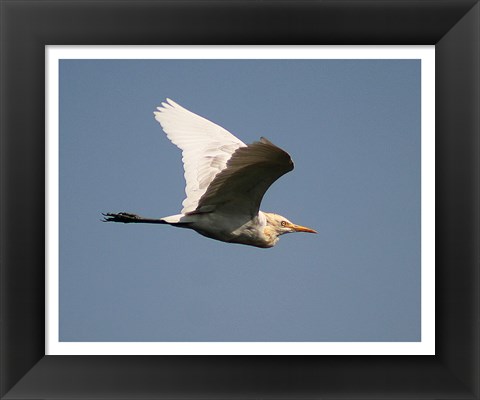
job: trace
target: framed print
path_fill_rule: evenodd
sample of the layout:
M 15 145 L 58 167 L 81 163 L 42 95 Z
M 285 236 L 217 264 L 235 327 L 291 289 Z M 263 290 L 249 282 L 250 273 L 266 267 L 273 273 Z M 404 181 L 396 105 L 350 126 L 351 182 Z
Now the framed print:
M 170 355 L 435 355 L 434 337 L 435 193 L 434 80 L 434 46 L 408 47 L 237 46 L 231 49 L 215 46 L 157 46 L 145 48 L 47 46 L 47 57 L 47 244 L 47 355 L 127 354 Z M 199 101 L 190 108 L 201 108 L 204 101 L 223 107 L 228 98 L 242 121 L 246 112 L 253 131 L 253 110 L 272 111 L 261 131 L 273 141 L 272 135 L 296 148 L 297 168 L 303 179 L 290 179 L 284 192 L 273 184 L 262 200 L 261 209 L 284 208 L 290 195 L 306 192 L 300 198 L 292 197 L 297 214 L 289 217 L 323 227 L 316 235 L 296 235 L 300 242 L 251 242 L 251 236 L 241 236 L 236 246 L 186 235 L 185 229 L 174 231 L 136 225 L 134 238 L 117 224 L 100 223 L 100 209 L 140 207 L 132 199 L 143 190 L 130 185 L 147 176 L 153 191 L 141 197 L 151 200 L 150 216 L 172 207 L 168 196 L 183 192 L 181 170 L 176 174 L 164 164 L 173 155 L 169 146 L 160 146 L 150 156 L 161 163 L 142 169 L 136 144 L 120 144 L 125 137 L 138 141 L 144 130 L 158 135 L 157 120 L 173 112 L 206 123 L 181 107 L 197 93 Z M 221 216 L 222 205 L 211 211 L 182 214 L 181 220 Z M 171 93 L 157 114 L 151 114 L 158 92 Z M 185 176 L 189 193 L 191 162 L 184 150 Z M 229 210 L 226 225 L 239 217 Z M 276 219 L 278 215 L 259 211 L 258 215 Z M 121 218 L 105 212 L 105 220 Z M 222 222 L 216 221 L 212 229 L 221 230 Z M 233 135 L 229 133 L 225 142 L 227 147 Z M 155 123 L 143 127 L 142 120 Z M 118 93 L 126 94 L 119 104 Z M 148 224 L 165 221 L 148 219 Z M 197 143 L 194 155 L 203 147 Z
M 408 398 L 478 398 L 478 291 L 479 11 L 478 1 L 350 2 L 269 3 L 231 2 L 47 2 L 2 2 L 1 265 L 2 269 L 1 398 Z M 182 176 L 177 152 L 166 140 L 156 146 L 162 131 L 140 98 L 158 96 L 147 103 L 170 104 L 157 89 L 173 85 L 181 71 L 183 85 L 199 99 L 177 92 L 175 101 L 241 136 L 239 125 L 225 113 L 239 111 L 250 122 L 251 142 L 266 134 L 276 114 L 283 121 L 279 105 L 285 104 L 289 116 L 295 111 L 297 127 L 310 117 L 302 111 L 308 98 L 318 111 L 311 119 L 319 128 L 342 131 L 349 142 L 330 136 L 323 152 L 315 134 L 281 134 L 295 129 L 285 120 L 274 129 L 282 146 L 294 154 L 297 168 L 272 187 L 272 206 L 288 211 L 285 205 L 304 204 L 292 216 L 326 222 L 330 235 L 284 237 L 275 249 L 247 248 L 242 255 L 228 255 L 243 289 L 235 288 L 218 268 L 196 272 L 180 260 L 193 258 L 180 247 L 189 240 L 204 265 L 226 265 L 217 243 L 189 232 L 100 222 L 101 212 L 148 211 L 148 201 L 171 196 L 171 208 L 181 202 L 181 190 L 168 190 L 152 172 L 162 168 L 180 184 Z M 335 231 L 340 238 L 350 234 L 358 247 L 350 246 L 344 257 L 355 256 L 362 272 L 353 276 L 352 261 L 336 262 L 336 270 L 321 269 L 312 249 L 333 252 Z M 321 215 L 319 205 L 326 201 L 319 188 L 302 199 L 309 170 L 313 172 L 309 180 L 344 199 L 343 210 L 351 210 L 354 195 L 363 213 L 344 212 L 343 226 L 339 212 Z M 395 48 L 395 56 L 353 56 L 348 65 L 332 62 L 349 58 L 319 56 L 318 50 L 348 49 L 365 53 L 374 46 Z M 374 348 L 342 351 L 335 346 L 363 342 L 427 344 L 421 351 L 406 346 L 384 352 Z M 263 126 L 232 97 L 240 90 L 265 117 Z M 207 105 L 200 100 L 202 86 L 210 83 L 224 100 Z M 327 313 L 327 302 L 343 304 L 344 326 Z M 138 254 L 153 249 L 164 257 L 156 263 L 139 261 Z M 170 235 L 174 242 L 165 248 L 154 247 L 155 235 Z M 433 56 L 399 56 L 406 47 L 430 51 Z M 347 95 L 341 96 L 340 84 L 329 87 L 336 78 L 357 101 L 350 110 Z M 322 76 L 329 96 L 319 97 L 314 82 Z M 295 196 L 282 205 L 282 180 Z M 324 321 L 332 334 L 320 337 L 318 328 L 313 321 Z M 345 134 L 354 127 L 365 132 L 363 141 Z M 213 316 L 205 312 L 214 299 L 221 306 Z M 256 284 L 255 275 L 274 280 L 270 286 Z M 171 284 L 161 286 L 162 302 L 154 303 L 161 279 Z M 319 271 L 324 273 L 323 291 L 307 282 L 320 282 Z M 237 259 L 257 270 L 242 271 Z M 286 264 L 296 264 L 297 274 L 289 274 Z M 340 163 L 315 163 L 336 156 Z M 278 287 L 298 302 L 285 301 Z M 164 54 L 191 49 L 187 56 Z M 434 226 L 434 232 L 424 237 L 425 225 Z M 337 195 L 343 170 L 343 196 Z M 272 298 L 284 307 L 267 307 Z M 418 188 L 404 198 L 406 186 Z M 143 351 L 129 346 L 143 341 Z M 297 145 L 308 137 L 313 146 Z M 225 350 L 225 342 L 242 344 Z M 379 133 L 396 132 L 395 140 Z M 324 170 L 336 179 L 321 179 Z M 165 74 L 154 83 L 155 70 Z M 84 224 L 87 214 L 97 225 Z M 168 344 L 152 352 L 154 343 Z M 57 274 L 51 268 L 59 256 Z M 339 282 L 351 297 L 342 295 Z M 58 227 L 57 241 L 50 230 Z M 297 100 L 286 102 L 288 92 Z M 370 297 L 370 308 L 361 308 Z

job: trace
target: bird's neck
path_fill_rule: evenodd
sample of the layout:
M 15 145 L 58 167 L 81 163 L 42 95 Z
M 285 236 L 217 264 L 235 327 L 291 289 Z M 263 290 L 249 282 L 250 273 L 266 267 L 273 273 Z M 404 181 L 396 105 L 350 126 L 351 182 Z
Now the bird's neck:
M 268 243 L 268 247 L 273 247 L 279 240 L 279 236 L 277 230 L 273 227 L 274 219 L 274 214 L 266 212 L 259 211 L 259 220 L 263 226 L 261 227 L 264 239 Z

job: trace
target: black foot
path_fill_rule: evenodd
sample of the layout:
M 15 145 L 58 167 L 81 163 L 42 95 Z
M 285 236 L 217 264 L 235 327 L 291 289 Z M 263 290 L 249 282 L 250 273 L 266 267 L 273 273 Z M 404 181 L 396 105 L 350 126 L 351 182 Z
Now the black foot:
M 135 214 L 134 214 L 123 212 L 119 213 L 101 213 L 104 217 L 103 222 L 116 222 L 129 223 L 134 222 L 139 219 L 141 219 L 141 217 Z

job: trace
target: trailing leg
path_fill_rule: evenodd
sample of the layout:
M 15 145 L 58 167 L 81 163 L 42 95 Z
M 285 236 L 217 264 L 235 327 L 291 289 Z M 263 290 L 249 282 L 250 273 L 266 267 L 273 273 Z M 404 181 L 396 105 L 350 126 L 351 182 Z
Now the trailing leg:
M 101 213 L 104 217 L 103 222 L 110 222 L 133 223 L 141 223 L 162 224 L 169 224 L 165 221 L 163 219 L 159 219 L 145 218 L 135 214 L 123 212 L 118 213 Z

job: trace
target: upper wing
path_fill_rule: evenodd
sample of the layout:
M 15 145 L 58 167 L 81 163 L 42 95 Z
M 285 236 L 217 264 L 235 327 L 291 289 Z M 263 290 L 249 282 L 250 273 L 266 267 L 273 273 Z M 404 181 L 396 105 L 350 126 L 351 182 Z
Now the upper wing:
M 210 184 L 206 192 L 200 199 L 198 205 L 198 212 L 214 210 L 230 213 L 248 215 L 252 217 L 257 215 L 264 194 L 274 181 L 295 167 L 288 153 L 262 137 L 259 142 L 255 142 L 245 147 L 238 148 L 227 162 L 226 168 L 221 171 Z
M 227 167 L 227 162 L 236 150 L 247 145 L 223 128 L 204 118 L 185 109 L 168 98 L 154 113 L 156 120 L 160 123 L 168 138 L 182 150 L 182 159 L 184 166 L 186 185 L 185 191 L 187 196 L 183 202 L 182 213 L 192 212 L 197 209 L 198 202 L 218 173 Z

